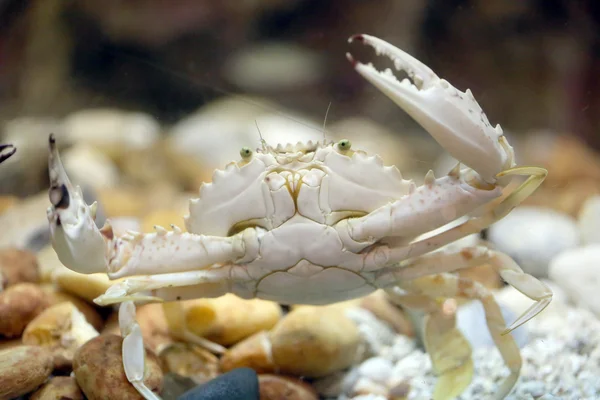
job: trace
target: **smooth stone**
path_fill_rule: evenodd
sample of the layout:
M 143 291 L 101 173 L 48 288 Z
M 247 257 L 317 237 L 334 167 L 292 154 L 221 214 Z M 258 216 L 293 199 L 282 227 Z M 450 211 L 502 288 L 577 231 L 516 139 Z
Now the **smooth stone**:
M 600 195 L 596 195 L 588 198 L 584 203 L 581 208 L 578 215 L 578 224 L 581 234 L 582 243 L 585 244 L 600 243 Z
M 202 385 L 200 385 L 178 397 L 178 400 L 220 400 L 224 399 L 231 400 L 259 400 L 260 396 L 258 376 L 255 371 L 249 368 L 239 368 L 228 372 L 213 379 Z
M 262 42 L 252 46 L 243 47 L 241 51 L 233 54 L 224 65 L 225 74 L 228 80 L 248 91 L 280 90 L 284 89 L 293 90 L 317 83 L 322 75 L 322 61 L 319 54 L 296 44 L 287 42 Z
M 563 252 L 551 262 L 549 270 L 550 278 L 567 293 L 569 299 L 577 305 L 586 308 L 594 313 L 595 315 L 600 317 L 600 244 L 591 244 L 589 245 Z
M 537 277 L 544 278 L 548 276 L 548 265 L 555 256 L 566 250 L 577 247 L 580 243 L 580 235 L 576 220 L 568 215 L 557 212 L 553 210 L 539 207 L 519 206 L 504 218 L 491 226 L 488 232 L 488 239 L 496 246 L 497 250 L 506 253 L 516 261 L 524 271 Z

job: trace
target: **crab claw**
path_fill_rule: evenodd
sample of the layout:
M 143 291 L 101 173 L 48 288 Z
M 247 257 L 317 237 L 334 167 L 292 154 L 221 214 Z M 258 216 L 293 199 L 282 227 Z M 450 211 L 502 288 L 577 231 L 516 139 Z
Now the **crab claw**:
M 433 136 L 435 140 L 455 158 L 478 173 L 483 180 L 489 183 L 496 183 L 498 173 L 514 166 L 514 155 L 513 150 L 504 137 L 500 125 L 491 126 L 487 117 L 469 90 L 461 92 L 444 79 L 440 79 L 430 68 L 405 52 L 380 39 L 367 35 L 354 35 L 348 41 L 359 41 L 374 48 L 377 54 L 385 55 L 393 61 L 396 70 L 406 72 L 409 78 L 399 81 L 390 68 L 381 73 L 375 69 L 372 64 L 364 64 L 357 61 L 347 52 L 347 57 L 357 71 L 361 75 L 379 89 L 404 110 Z
M 67 267 L 76 272 L 87 274 L 107 271 L 107 263 L 108 245 L 107 237 L 113 236 L 109 225 L 105 225 L 102 231 L 98 229 L 94 221 L 97 204 L 95 203 L 90 206 L 86 205 L 80 186 L 74 187 L 68 177 L 59 156 L 54 136 L 51 134 L 49 138 L 49 172 L 50 182 L 49 197 L 51 205 L 47 210 L 47 215 L 50 225 L 50 234 L 52 245 L 60 261 Z
M 11 144 L 7 144 L 3 145 L 0 145 L 0 164 L 1 163 L 12 156 L 16 151 L 17 149 Z M 4 154 L 1 154 L 5 149 L 11 149 Z

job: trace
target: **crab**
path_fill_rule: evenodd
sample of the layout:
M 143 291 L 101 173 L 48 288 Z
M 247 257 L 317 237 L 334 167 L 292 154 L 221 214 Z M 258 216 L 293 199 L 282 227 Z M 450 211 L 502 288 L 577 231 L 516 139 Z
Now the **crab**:
M 15 154 L 17 149 L 11 144 L 2 144 L 4 145 L 0 145 L 0 153 L 6 149 L 11 149 L 4 154 L 0 154 L 0 163 L 4 162 L 6 160 L 12 156 L 14 154 Z
M 364 34 L 351 37 L 393 60 L 395 70 L 407 72 L 409 78 L 399 81 L 390 69 L 382 72 L 347 55 L 352 67 L 412 117 L 459 162 L 446 176 L 436 178 L 430 170 L 421 186 L 402 177 L 397 167 L 384 165 L 380 157 L 352 148 L 350 140 L 332 142 L 320 141 L 273 147 L 264 142 L 255 150 L 243 147 L 240 159 L 213 173 L 212 182 L 201 185 L 198 198 L 190 199 L 189 214 L 184 217 L 185 231 L 173 224 L 170 231 L 157 225 L 152 233 L 128 232 L 117 238 L 108 220 L 100 230 L 95 223 L 97 203 L 85 204 L 80 187 L 74 187 L 63 168 L 53 135 L 49 140 L 50 206 L 48 210 L 52 245 L 64 266 L 82 274 L 103 273 L 118 281 L 94 301 L 101 306 L 119 305 L 119 322 L 123 340 L 123 365 L 128 380 L 146 400 L 161 398 L 144 384 L 144 343 L 135 315 L 136 302 L 162 302 L 173 337 L 198 344 L 220 353 L 225 349 L 191 333 L 185 326 L 180 300 L 221 296 L 230 292 L 244 299 L 259 298 L 286 304 L 324 305 L 360 297 L 383 289 L 396 304 L 426 312 L 423 340 L 438 378 L 432 395 L 436 399 L 454 398 L 465 390 L 474 374 L 470 345 L 455 326 L 455 316 L 445 309 L 443 300 L 458 297 L 481 301 L 485 309 L 488 329 L 510 372 L 497 391 L 497 398 L 504 398 L 511 391 L 519 377 L 522 359 L 510 332 L 537 315 L 551 302 L 552 292 L 546 285 L 526 273 L 507 255 L 480 244 L 458 248 L 447 246 L 468 235 L 477 233 L 507 215 L 534 191 L 545 180 L 547 170 L 533 166 L 516 166 L 514 152 L 499 125 L 492 126 L 470 90 L 460 91 L 415 58 L 381 39 Z M 491 292 L 480 283 L 457 275 L 456 271 L 485 263 L 491 265 L 505 281 L 533 300 L 533 305 L 508 327 Z M 507 187 L 515 175 L 528 177 L 509 193 Z

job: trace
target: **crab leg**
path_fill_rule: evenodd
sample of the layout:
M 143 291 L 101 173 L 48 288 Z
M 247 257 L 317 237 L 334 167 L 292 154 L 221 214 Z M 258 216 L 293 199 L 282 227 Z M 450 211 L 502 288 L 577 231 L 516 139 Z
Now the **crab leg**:
M 512 336 L 503 334 L 505 323 L 502 313 L 492 294 L 481 284 L 472 280 L 449 274 L 438 274 L 440 275 L 429 276 L 402 283 L 400 287 L 414 294 L 422 294 L 433 298 L 444 297 L 462 297 L 480 300 L 485 310 L 487 325 L 491 335 L 504 361 L 509 368 L 510 373 L 498 390 L 495 398 L 502 399 L 508 395 L 514 386 L 518 378 L 522 364 L 522 360 L 517 346 Z M 433 395 L 436 400 L 446 398 L 448 392 L 455 392 L 454 383 L 455 373 L 451 371 L 444 371 L 448 376 L 443 375 L 435 390 L 437 396 Z M 439 339 L 440 332 L 428 331 L 425 335 L 430 343 L 434 342 Z M 389 288 L 388 293 L 393 290 Z
M 128 278 L 110 287 L 105 293 L 94 300 L 95 304 L 106 305 L 121 303 L 119 310 L 119 323 L 123 339 L 122 352 L 123 364 L 128 380 L 146 400 L 156 400 L 161 398 L 148 389 L 143 382 L 145 373 L 144 364 L 145 355 L 142 331 L 136 320 L 134 301 L 150 301 L 177 300 L 172 302 L 163 303 L 163 309 L 168 325 L 170 334 L 177 339 L 193 343 L 215 353 L 222 354 L 226 349 L 220 345 L 196 335 L 187 328 L 184 310 L 180 300 L 196 298 L 200 295 L 205 298 L 222 296 L 229 291 L 229 268 L 222 267 L 214 269 Z M 148 292 L 147 295 L 140 292 Z
M 231 237 L 219 237 L 193 234 L 185 232 L 173 225 L 171 233 L 157 225 L 155 233 L 144 234 L 132 232 L 116 238 L 108 221 L 102 229 L 98 229 L 95 223 L 96 202 L 90 206 L 85 203 L 80 187 L 74 187 L 67 176 L 59 156 L 54 138 L 51 134 L 49 141 L 50 150 L 49 161 L 50 183 L 49 197 L 52 204 L 46 212 L 49 220 L 52 244 L 61 262 L 70 269 L 80 273 L 90 273 L 107 272 L 111 279 L 134 275 L 175 272 L 204 268 L 217 263 L 225 263 L 253 259 L 258 252 L 258 231 L 250 228 Z
M 385 55 L 393 61 L 395 70 L 407 72 L 409 79 L 399 81 L 394 75 L 391 69 L 381 72 L 377 71 L 372 64 L 364 64 L 357 61 L 348 53 L 347 57 L 358 73 L 378 88 L 429 132 L 437 142 L 454 157 L 477 172 L 483 181 L 492 184 L 496 182 L 498 172 L 515 166 L 513 148 L 507 143 L 500 125 L 491 126 L 487 117 L 469 90 L 461 92 L 444 79 L 440 79 L 430 68 L 405 52 L 378 38 L 364 34 L 351 37 L 348 42 L 359 41 L 374 48 L 378 55 Z
M 387 293 L 393 302 L 404 308 L 422 311 L 426 313 L 423 322 L 423 332 L 422 339 L 426 351 L 430 356 L 432 367 L 438 378 L 434 391 L 433 399 L 438 400 L 444 398 L 454 398 L 461 394 L 471 383 L 474 371 L 471 346 L 460 330 L 456 326 L 456 313 L 451 310 L 447 310 L 443 303 L 429 296 L 421 294 L 414 294 L 409 291 L 405 294 L 399 294 L 392 290 L 386 290 Z
M 407 263 L 402 263 L 398 266 L 384 268 L 377 271 L 376 286 L 385 288 L 398 282 L 407 281 L 424 277 L 433 274 L 458 271 L 457 270 L 487 263 L 491 265 L 505 281 L 535 302 L 509 327 L 504 330 L 505 335 L 528 321 L 544 310 L 551 302 L 553 293 L 546 285 L 531 275 L 527 274 L 506 254 L 492 250 L 482 246 L 476 246 L 450 251 L 440 251 L 415 258 Z M 392 258 L 387 260 L 388 263 L 400 261 Z M 378 259 L 383 259 L 380 252 Z
M 407 242 L 418 236 L 445 225 L 494 200 L 502 195 L 502 188 L 498 186 L 487 190 L 475 188 L 468 181 L 468 176 L 461 172 L 458 165 L 446 176 L 436 179 L 431 171 L 426 177 L 424 185 L 420 186 L 410 193 L 395 201 L 387 204 L 362 217 L 343 220 L 335 227 L 341 235 L 349 235 L 346 245 L 352 245 L 355 241 L 356 251 L 367 242 L 390 237 L 401 238 Z
M 122 353 L 123 365 L 127 379 L 131 383 L 144 399 L 149 400 L 161 400 L 161 398 L 147 387 L 144 382 L 145 374 L 145 350 L 141 328 L 136 321 L 135 312 L 135 306 L 132 301 L 128 301 L 121 304 L 119 311 L 119 325 L 123 339 L 122 348 Z

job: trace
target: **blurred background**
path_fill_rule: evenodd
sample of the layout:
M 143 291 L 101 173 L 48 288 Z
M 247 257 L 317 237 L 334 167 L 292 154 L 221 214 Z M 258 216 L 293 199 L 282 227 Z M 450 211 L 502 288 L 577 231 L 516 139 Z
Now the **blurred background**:
M 81 159 L 91 160 L 101 141 L 127 149 L 151 146 L 169 136 L 171 149 L 188 155 L 201 165 L 186 174 L 198 176 L 185 188 L 192 190 L 197 181 L 210 179 L 211 170 L 237 157 L 240 145 L 258 146 L 257 127 L 270 143 L 320 138 L 326 112 L 328 130 L 361 142 L 368 151 L 382 152 L 387 161 L 417 176 L 425 169 L 452 164 L 439 159 L 442 150 L 403 112 L 356 73 L 344 57 L 349 50 L 360 60 L 376 60 L 372 50 L 346 41 L 352 33 L 369 33 L 408 51 L 463 91 L 470 88 L 493 124 L 500 123 L 514 145 L 525 139 L 519 159 L 569 169 L 598 179 L 600 168 L 570 165 L 593 159 L 600 144 L 598 129 L 600 118 L 600 3 L 594 1 L 540 0 L 377 0 L 367 1 L 263 0 L 244 1 L 160 0 L 77 0 L 0 0 L 0 118 L 3 128 L 3 141 L 21 145 L 17 154 L 3 165 L 0 180 L 2 193 L 23 196 L 45 188 L 45 152 L 48 131 L 55 131 L 65 146 L 84 141 L 96 146 Z M 135 161 L 151 175 L 170 160 L 146 154 Z M 570 147 L 574 150 L 562 161 L 556 158 Z M 563 141 L 551 149 L 549 136 Z M 119 157 L 109 152 L 112 161 L 122 168 Z M 549 182 L 553 188 L 565 184 L 561 181 Z M 571 177 L 573 171 L 557 173 Z

